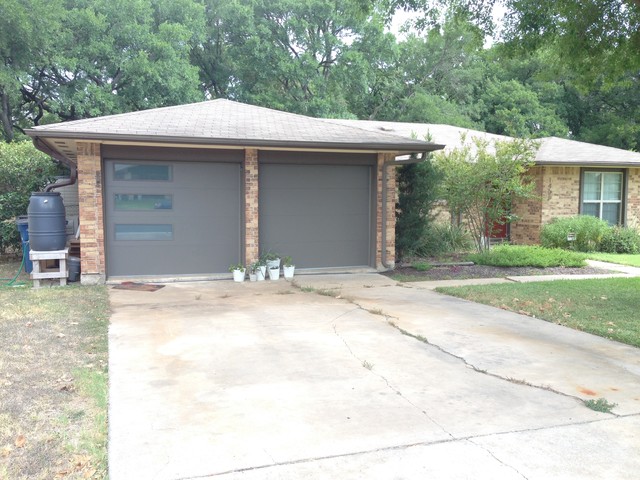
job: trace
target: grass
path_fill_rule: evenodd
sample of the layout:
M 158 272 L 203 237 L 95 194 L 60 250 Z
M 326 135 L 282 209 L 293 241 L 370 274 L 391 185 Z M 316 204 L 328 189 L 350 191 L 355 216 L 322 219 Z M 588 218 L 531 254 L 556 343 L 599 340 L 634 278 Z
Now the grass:
M 606 413 L 610 413 L 617 405 L 616 403 L 612 403 L 608 402 L 605 398 L 600 398 L 596 400 L 595 399 L 585 400 L 584 403 L 587 407 L 595 411 Z
M 640 347 L 640 323 L 637 318 L 638 302 L 638 293 L 640 289 L 640 278 L 612 278 L 608 279 L 568 280 L 561 281 L 457 287 L 442 287 L 435 289 L 439 292 L 535 317 L 638 347 Z
M 536 246 L 525 246 L 501 245 L 484 252 L 469 255 L 469 260 L 482 265 L 488 265 L 500 267 L 536 267 L 540 268 L 557 267 L 582 267 L 586 265 L 585 255 L 580 253 L 559 249 L 553 249 Z
M 591 253 L 587 254 L 589 259 L 597 260 L 619 264 L 640 267 L 640 254 L 625 254 L 605 253 L 601 253 Z
M 0 351 L 0 479 L 107 478 L 107 346 L 108 300 L 106 287 L 73 286 L 35 289 L 27 288 L 0 288 L 0 341 L 3 347 Z M 16 265 L 2 264 L 2 271 L 15 270 Z
M 414 262 L 412 265 L 413 269 L 414 268 L 418 271 L 427 271 L 434 267 L 430 264 L 426 262 Z

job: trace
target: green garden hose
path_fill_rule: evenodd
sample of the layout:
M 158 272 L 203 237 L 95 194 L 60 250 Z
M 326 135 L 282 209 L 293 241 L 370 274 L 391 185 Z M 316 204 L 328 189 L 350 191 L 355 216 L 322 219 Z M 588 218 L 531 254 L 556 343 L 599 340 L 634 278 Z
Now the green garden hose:
M 24 282 L 15 283 L 23 269 L 25 264 L 26 257 L 29 253 L 25 250 L 23 250 L 22 260 L 19 268 L 16 274 L 13 278 L 0 278 L 0 281 L 9 281 L 1 286 L 0 287 L 7 287 L 20 286 L 25 285 Z

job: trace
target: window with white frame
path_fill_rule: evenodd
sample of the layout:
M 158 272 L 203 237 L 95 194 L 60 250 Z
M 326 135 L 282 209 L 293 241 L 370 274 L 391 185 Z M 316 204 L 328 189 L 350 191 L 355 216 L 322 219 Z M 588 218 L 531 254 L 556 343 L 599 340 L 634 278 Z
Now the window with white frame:
M 623 205 L 624 173 L 621 171 L 600 171 L 584 170 L 582 177 L 582 186 L 581 213 L 585 215 L 591 215 L 606 220 L 609 224 L 614 225 L 622 224 L 623 218 Z

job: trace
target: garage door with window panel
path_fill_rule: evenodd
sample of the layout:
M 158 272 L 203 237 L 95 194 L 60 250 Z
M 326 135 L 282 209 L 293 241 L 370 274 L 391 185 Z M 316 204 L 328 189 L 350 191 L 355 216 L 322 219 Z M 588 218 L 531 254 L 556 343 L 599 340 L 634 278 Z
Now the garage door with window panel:
M 298 268 L 372 266 L 373 206 L 372 190 L 373 186 L 373 166 L 365 164 L 373 162 L 370 158 L 360 164 L 312 164 L 270 163 L 284 154 L 261 158 L 260 173 L 260 251 L 272 250 L 282 255 L 290 255 Z
M 107 271 L 108 276 L 211 274 L 225 272 L 229 264 L 240 261 L 241 255 L 241 183 L 240 164 L 233 163 L 145 161 L 120 159 L 105 160 L 105 236 Z

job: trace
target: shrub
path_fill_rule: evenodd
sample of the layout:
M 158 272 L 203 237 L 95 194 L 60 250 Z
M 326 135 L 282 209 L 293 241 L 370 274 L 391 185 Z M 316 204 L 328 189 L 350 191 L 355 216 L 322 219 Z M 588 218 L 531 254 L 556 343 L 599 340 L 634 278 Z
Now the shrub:
M 610 227 L 606 221 L 587 215 L 579 215 L 573 217 L 554 219 L 548 224 L 543 226 L 540 237 L 542 246 L 549 248 L 562 248 L 567 249 L 571 248 L 583 252 L 598 251 L 603 240 Z M 571 232 L 576 233 L 576 240 L 572 242 L 567 241 L 567 235 Z
M 396 247 L 399 257 L 415 254 L 422 244 L 424 237 L 428 235 L 428 231 L 433 223 L 433 217 L 431 211 L 437 199 L 437 185 L 440 181 L 440 177 L 430 160 L 421 163 L 406 165 L 399 168 L 397 177 L 399 193 L 397 208 L 396 237 Z
M 416 250 L 417 255 L 425 257 L 451 252 L 467 251 L 473 249 L 473 240 L 469 232 L 462 226 L 449 223 L 432 223 L 422 238 L 420 244 Z
M 0 143 L 0 253 L 4 253 L 9 248 L 16 250 L 20 248 L 20 237 L 14 220 L 16 216 L 26 214 L 31 192 L 40 190 L 44 186 L 51 181 L 56 173 L 56 166 L 49 156 L 35 149 L 31 142 L 10 143 Z
M 488 251 L 470 255 L 468 259 L 478 264 L 505 267 L 537 267 L 541 268 L 552 267 L 581 267 L 586 265 L 585 256 L 579 253 L 560 249 L 552 249 L 536 246 L 518 246 L 504 245 L 495 247 Z
M 609 253 L 632 254 L 636 254 L 640 253 L 640 234 L 637 229 L 629 227 L 623 227 L 615 226 L 608 229 L 604 236 L 600 247 L 600 251 Z

